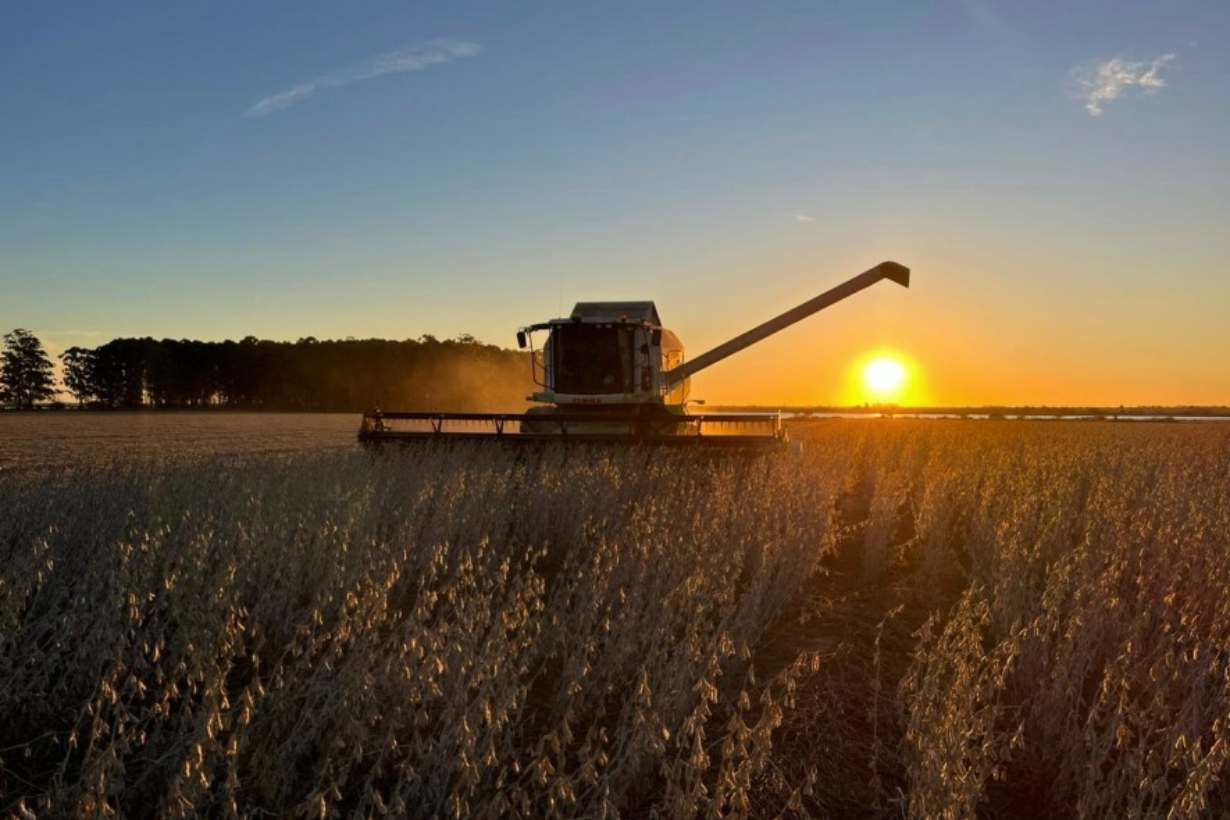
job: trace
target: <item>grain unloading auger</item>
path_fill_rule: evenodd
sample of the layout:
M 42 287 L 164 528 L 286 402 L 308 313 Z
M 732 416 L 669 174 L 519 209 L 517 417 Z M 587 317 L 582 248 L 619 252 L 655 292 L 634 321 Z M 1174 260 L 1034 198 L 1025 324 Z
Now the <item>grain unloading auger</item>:
M 779 414 L 694 414 L 687 412 L 690 376 L 882 280 L 909 286 L 909 269 L 894 262 L 884 262 L 687 362 L 682 344 L 676 335 L 662 326 L 654 302 L 578 302 L 570 316 L 524 327 L 516 333 L 520 349 L 530 349 L 535 382 L 543 389 L 528 398 L 548 406 L 532 407 L 526 414 L 424 413 L 370 411 L 363 416 L 359 441 L 474 440 L 529 443 L 557 440 L 578 443 L 623 442 L 662 445 L 761 448 L 784 444 L 787 438 Z M 533 336 L 541 331 L 549 334 L 540 352 L 534 349 Z

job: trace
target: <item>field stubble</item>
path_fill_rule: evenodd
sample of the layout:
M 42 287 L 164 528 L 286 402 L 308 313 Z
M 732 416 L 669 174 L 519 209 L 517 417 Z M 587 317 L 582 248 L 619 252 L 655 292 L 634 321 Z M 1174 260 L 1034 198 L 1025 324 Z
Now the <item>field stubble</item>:
M 0 477 L 0 812 L 100 817 L 308 815 L 533 816 L 1195 817 L 1224 815 L 1230 710 L 1230 561 L 1230 430 L 1156 425 L 841 421 L 800 428 L 805 456 L 747 463 L 609 450 L 498 454 L 466 447 L 372 459 L 357 451 L 138 462 Z

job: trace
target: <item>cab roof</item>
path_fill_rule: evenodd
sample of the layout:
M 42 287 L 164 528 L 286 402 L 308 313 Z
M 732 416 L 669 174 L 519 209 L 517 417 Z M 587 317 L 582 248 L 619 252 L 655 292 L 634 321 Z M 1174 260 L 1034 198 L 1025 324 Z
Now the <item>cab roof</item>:
M 636 322 L 646 322 L 660 327 L 661 323 L 654 301 L 620 301 L 616 302 L 578 302 L 569 316 L 574 320 L 603 321 L 618 322 L 624 319 Z

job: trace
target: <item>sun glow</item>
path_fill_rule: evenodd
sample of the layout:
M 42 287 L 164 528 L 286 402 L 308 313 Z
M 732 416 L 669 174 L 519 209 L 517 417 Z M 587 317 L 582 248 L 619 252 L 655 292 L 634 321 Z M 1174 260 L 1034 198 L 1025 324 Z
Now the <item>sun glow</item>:
M 875 403 L 897 403 L 901 401 L 909 380 L 909 369 L 899 358 L 888 355 L 877 355 L 864 364 L 861 371 L 862 386 L 867 401 Z

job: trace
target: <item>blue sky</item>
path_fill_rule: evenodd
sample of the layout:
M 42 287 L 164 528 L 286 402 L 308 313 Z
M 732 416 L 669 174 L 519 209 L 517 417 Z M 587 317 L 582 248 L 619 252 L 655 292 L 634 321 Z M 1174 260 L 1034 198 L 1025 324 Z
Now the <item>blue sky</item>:
M 54 350 L 126 335 L 204 339 L 460 335 L 509 344 L 516 326 L 554 316 L 579 299 L 652 298 L 694 354 L 888 257 L 916 270 L 912 291 L 882 286 L 716 368 L 693 391 L 717 401 L 834 401 L 845 397 L 847 369 L 870 349 L 891 349 L 917 363 L 919 396 L 936 402 L 1230 403 L 1229 305 L 1230 100 L 1230 4 L 1213 0 L 1018 3 L 954 0 L 950 2 L 447 3 L 7 3 L 0 11 L 0 328 L 30 327 Z

